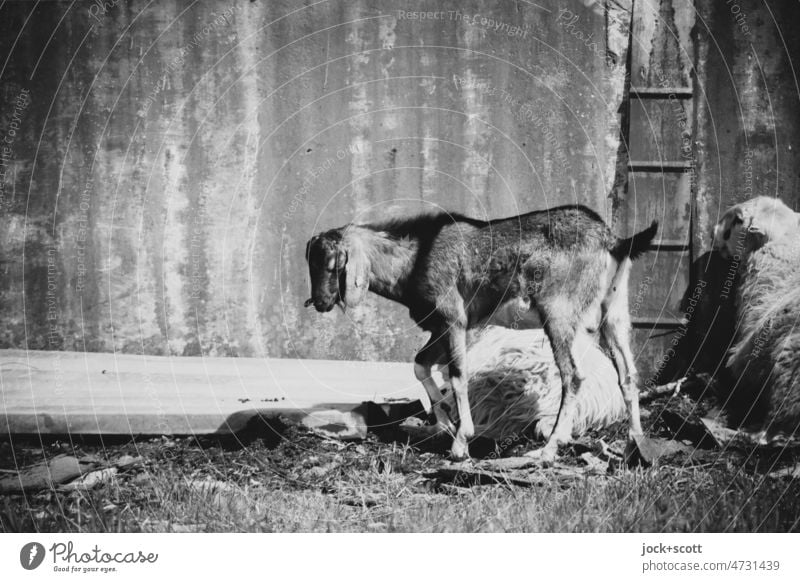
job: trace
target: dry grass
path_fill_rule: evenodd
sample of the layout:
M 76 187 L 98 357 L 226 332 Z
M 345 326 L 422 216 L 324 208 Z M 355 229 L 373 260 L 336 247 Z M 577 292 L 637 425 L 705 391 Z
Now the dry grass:
M 349 444 L 323 439 L 292 426 L 279 439 L 257 440 L 243 447 L 203 446 L 191 439 L 151 441 L 110 446 L 58 444 L 0 443 L 0 468 L 11 469 L 63 452 L 113 458 L 125 454 L 142 455 L 145 464 L 87 492 L 54 492 L 0 497 L 0 532 L 126 532 L 203 531 L 226 532 L 382 532 L 386 531 L 523 532 L 666 532 L 727 531 L 754 532 L 800 531 L 800 481 L 769 478 L 762 470 L 772 468 L 776 459 L 745 453 L 712 453 L 699 465 L 688 459 L 652 469 L 620 469 L 608 476 L 587 476 L 567 487 L 554 477 L 551 483 L 529 488 L 502 485 L 459 487 L 424 477 L 424 473 L 440 465 L 442 456 L 397 443 L 383 443 L 375 439 Z

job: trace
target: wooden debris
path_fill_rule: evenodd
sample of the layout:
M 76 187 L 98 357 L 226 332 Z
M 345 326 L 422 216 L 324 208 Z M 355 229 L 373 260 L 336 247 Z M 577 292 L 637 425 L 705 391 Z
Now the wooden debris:
M 4 475 L 0 480 L 0 494 L 11 494 L 38 491 L 46 489 L 54 489 L 63 484 L 94 470 L 97 465 L 94 461 L 88 461 L 68 455 L 63 454 L 54 457 L 44 462 L 22 469 L 15 474 Z
M 505 459 L 485 460 L 477 463 L 465 462 L 445 462 L 442 466 L 422 474 L 427 478 L 459 487 L 471 487 L 477 485 L 514 485 L 527 487 L 536 486 L 553 486 L 568 487 L 586 478 L 587 472 L 585 468 L 569 466 L 558 463 L 546 471 L 541 471 L 541 465 L 535 460 L 527 457 L 515 458 L 510 457 Z
M 83 491 L 91 489 L 112 479 L 119 472 L 123 472 L 144 465 L 144 459 L 139 456 L 124 455 L 110 463 L 106 463 L 96 456 L 88 455 L 78 458 L 63 453 L 51 459 L 22 469 L 8 472 L 0 479 L 0 494 L 8 494 L 38 491 L 48 489 L 57 489 L 61 491 Z
M 639 399 L 640 404 L 644 404 L 663 397 L 673 397 L 679 393 L 683 384 L 686 380 L 685 377 L 676 381 L 654 387 L 640 394 Z
M 305 416 L 300 422 L 311 430 L 326 437 L 344 440 L 361 440 L 367 436 L 367 421 L 362 415 L 355 411 L 326 410 L 312 412 Z
M 604 439 L 600 438 L 596 445 L 594 453 L 604 460 L 609 461 L 615 460 L 620 461 L 624 459 L 625 443 L 623 440 L 618 440 L 613 442 L 609 445 Z
M 772 479 L 782 479 L 786 478 L 793 479 L 800 479 L 800 464 L 796 464 L 796 465 L 784 468 L 768 473 L 767 476 Z
M 715 379 L 709 374 L 702 373 L 684 377 L 678 380 L 662 385 L 656 386 L 640 394 L 639 400 L 641 404 L 645 404 L 660 398 L 676 396 L 681 393 L 690 393 L 704 392 L 709 388 L 715 386 Z
M 139 456 L 135 457 L 131 455 L 123 455 L 114 461 L 113 466 L 121 471 L 125 471 L 134 468 L 143 466 L 145 462 L 143 457 Z
M 111 467 L 90 472 L 68 483 L 64 484 L 59 487 L 59 491 L 88 491 L 104 483 L 111 482 L 119 470 L 115 467 Z
M 479 469 L 495 471 L 510 470 L 516 470 L 533 467 L 537 467 L 542 464 L 535 459 L 528 457 L 505 457 L 507 458 L 486 459 L 476 462 L 474 466 Z

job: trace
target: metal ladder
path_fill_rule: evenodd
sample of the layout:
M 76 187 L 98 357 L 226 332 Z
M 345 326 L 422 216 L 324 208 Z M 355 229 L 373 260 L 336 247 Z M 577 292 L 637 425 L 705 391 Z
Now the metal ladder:
M 632 314 L 636 344 L 644 353 L 645 358 L 656 360 L 663 354 L 671 332 L 676 332 L 681 326 L 679 303 L 691 280 L 691 266 L 694 256 L 692 229 L 695 204 L 693 148 L 693 67 L 690 31 L 694 21 L 694 7 L 691 0 L 634 0 L 632 8 L 627 130 L 628 142 L 628 194 L 625 202 L 628 233 L 643 230 L 654 217 L 660 221 L 659 233 L 649 252 L 635 264 L 631 279 L 631 304 L 640 306 Z M 652 330 L 665 330 L 660 335 Z

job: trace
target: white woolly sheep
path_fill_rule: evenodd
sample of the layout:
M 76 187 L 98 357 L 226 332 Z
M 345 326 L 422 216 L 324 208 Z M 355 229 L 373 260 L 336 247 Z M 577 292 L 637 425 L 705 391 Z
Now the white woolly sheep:
M 737 328 L 734 347 L 730 350 L 727 364 L 735 380 L 727 407 L 738 415 L 739 422 L 754 429 L 764 431 L 767 441 L 778 434 L 796 434 L 800 425 L 800 284 L 800 255 L 796 241 L 773 241 L 752 252 L 745 262 L 740 277 L 737 293 Z
M 779 433 L 795 433 L 800 425 L 800 329 L 796 329 L 800 307 L 800 256 L 797 245 L 800 239 L 797 214 L 779 200 L 762 196 L 735 206 L 727 211 L 714 230 L 714 249 L 732 261 L 733 273 L 736 277 L 736 323 L 732 348 L 729 352 L 726 364 L 735 379 L 725 406 L 735 416 L 733 420 L 749 428 L 764 431 L 767 440 Z
M 547 438 L 552 431 L 558 414 L 561 397 L 561 381 L 549 342 L 542 329 L 515 330 L 491 325 L 474 333 L 468 346 L 469 376 L 469 397 L 477 434 L 499 441 L 507 437 L 526 434 L 541 439 Z M 592 428 L 601 428 L 626 419 L 626 407 L 621 394 L 618 376 L 613 364 L 597 345 L 594 338 L 586 333 L 578 332 L 574 346 L 575 356 L 581 360 L 586 376 L 582 389 L 577 396 L 577 410 L 573 426 L 573 438 Z M 445 402 L 451 406 L 456 405 L 449 390 Z

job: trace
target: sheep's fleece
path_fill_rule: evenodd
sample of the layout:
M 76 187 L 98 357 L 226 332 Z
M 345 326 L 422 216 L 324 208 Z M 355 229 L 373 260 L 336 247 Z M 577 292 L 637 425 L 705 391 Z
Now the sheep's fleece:
M 469 366 L 469 399 L 477 434 L 500 441 L 509 436 L 526 434 L 540 438 L 548 437 L 554 426 L 560 405 L 562 385 L 549 342 L 542 329 L 515 330 L 491 325 L 471 333 L 467 359 Z M 587 429 L 603 427 L 626 418 L 626 410 L 614 365 L 597 345 L 593 337 L 585 333 L 579 333 L 575 339 L 574 353 L 586 378 L 577 396 L 577 408 L 573 431 L 573 437 L 581 436 Z M 445 402 L 454 407 L 452 391 L 448 391 Z
M 770 242 L 748 256 L 738 287 L 735 343 L 729 354 L 728 365 L 736 382 L 731 404 L 738 408 L 749 407 L 748 424 L 766 432 L 767 439 L 780 433 L 796 433 L 800 424 L 800 327 L 800 253 L 796 241 L 790 243 Z

